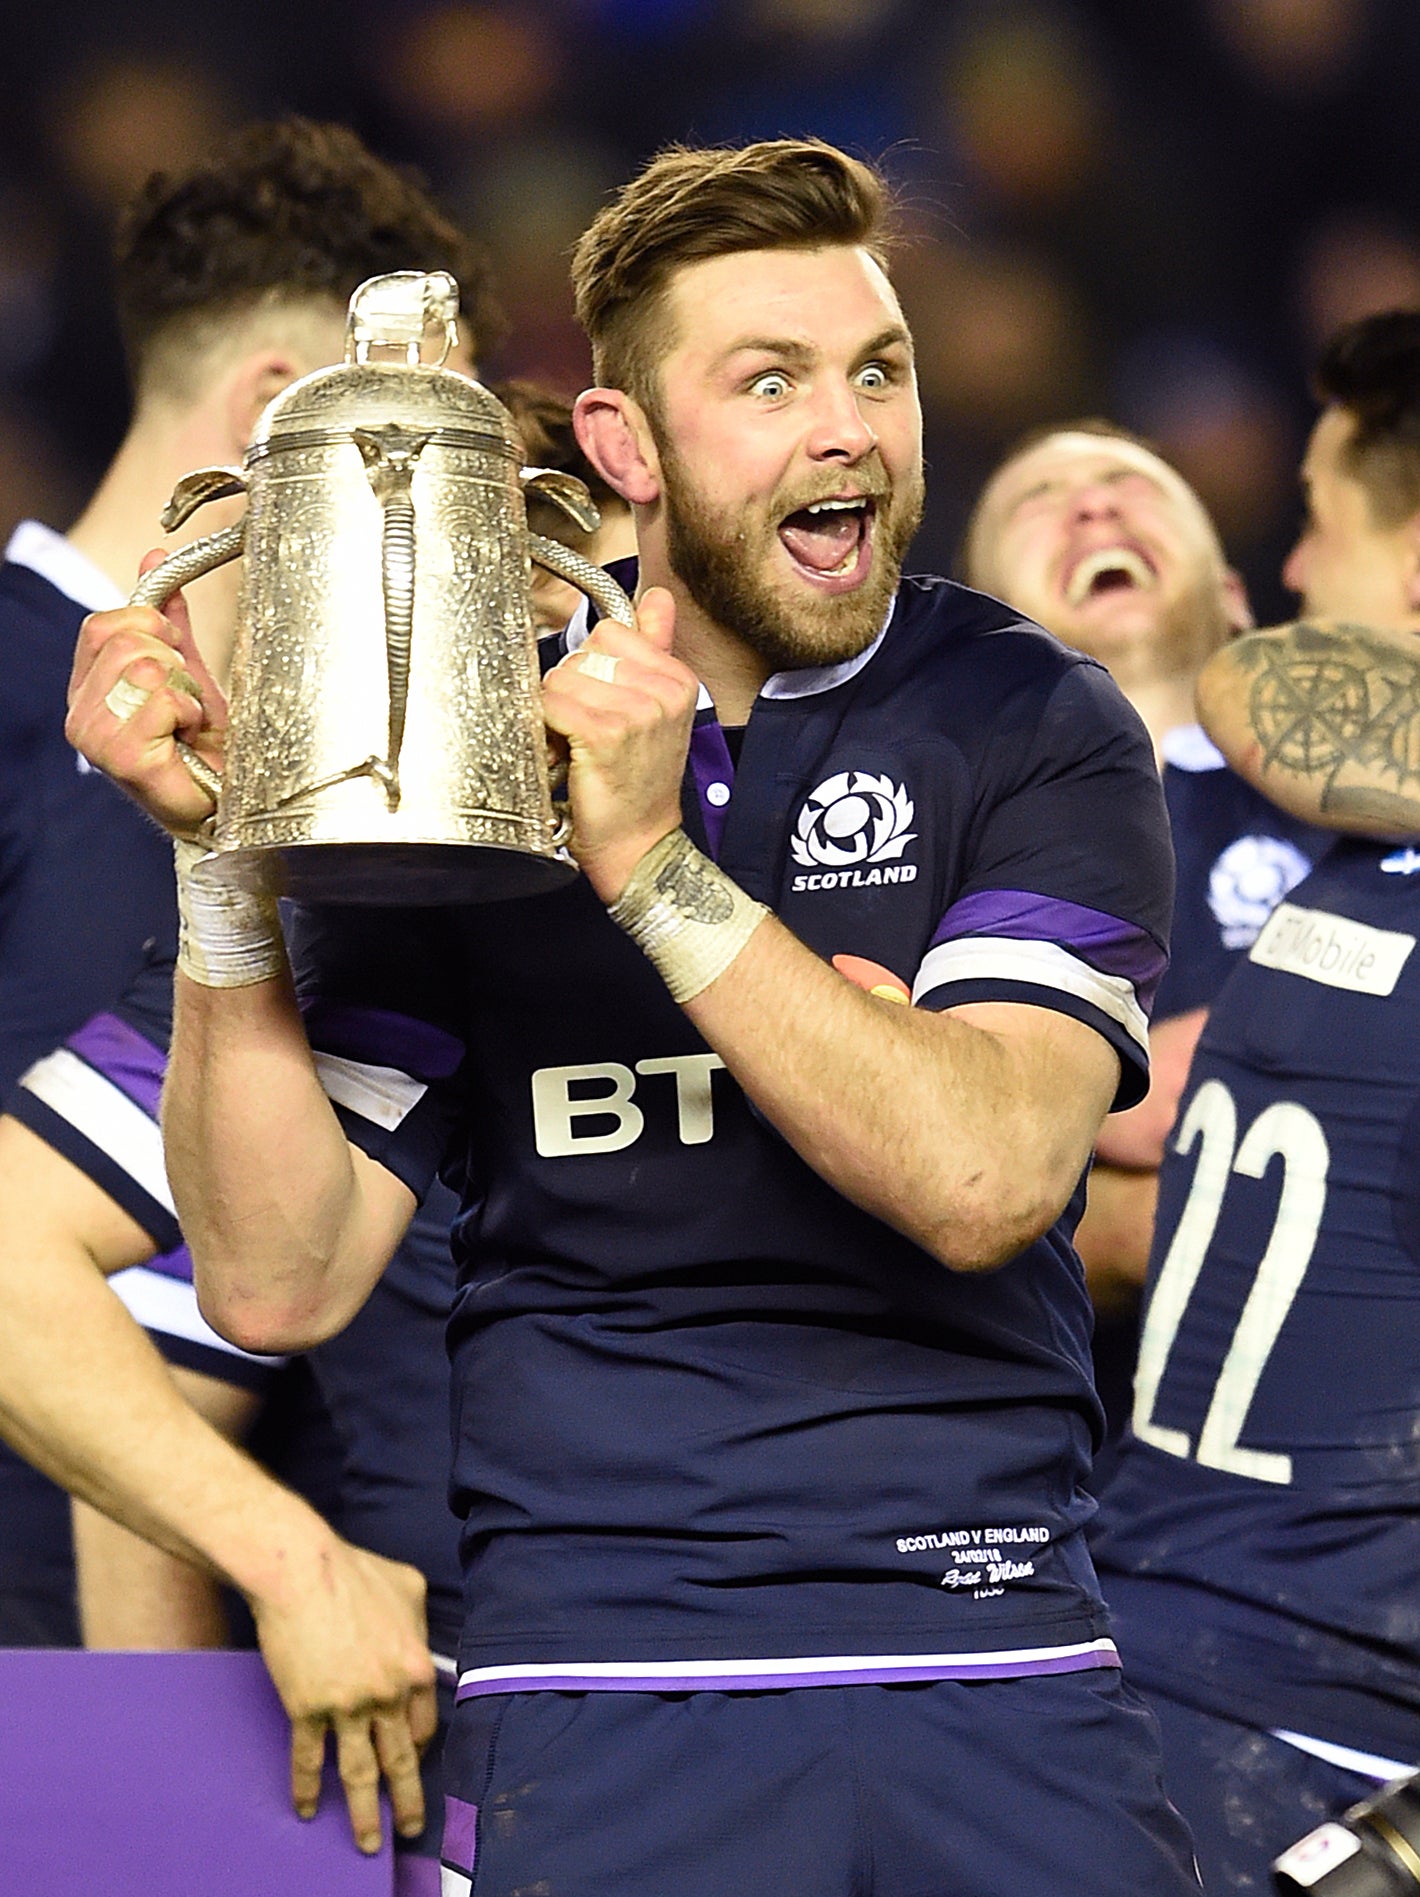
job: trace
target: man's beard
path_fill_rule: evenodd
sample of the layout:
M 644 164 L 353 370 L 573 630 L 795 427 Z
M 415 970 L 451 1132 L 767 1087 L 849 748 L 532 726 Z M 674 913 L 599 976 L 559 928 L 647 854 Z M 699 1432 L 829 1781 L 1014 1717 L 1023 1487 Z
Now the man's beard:
M 763 571 L 778 540 L 777 527 L 783 514 L 762 524 L 756 532 L 713 511 L 693 485 L 674 449 L 660 444 L 669 563 L 700 609 L 716 624 L 748 646 L 775 672 L 844 662 L 862 653 L 879 633 L 900 578 L 903 557 L 921 521 L 925 487 L 919 470 L 907 484 L 890 490 L 878 466 L 869 478 L 876 503 L 872 525 L 872 560 L 867 580 L 848 593 L 815 596 L 806 582 L 791 596 L 773 587 Z

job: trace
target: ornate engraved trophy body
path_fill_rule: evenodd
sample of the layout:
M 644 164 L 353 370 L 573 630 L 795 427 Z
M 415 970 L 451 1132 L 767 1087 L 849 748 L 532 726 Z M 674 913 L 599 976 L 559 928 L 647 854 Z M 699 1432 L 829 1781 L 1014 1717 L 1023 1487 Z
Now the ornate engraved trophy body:
M 368 280 L 351 299 L 345 363 L 295 381 L 263 412 L 241 469 L 210 468 L 183 478 L 162 521 L 170 532 L 207 500 L 246 491 L 249 505 L 240 525 L 192 544 L 143 577 L 134 600 L 159 605 L 183 584 L 244 551 L 226 765 L 221 781 L 186 754 L 218 801 L 212 873 L 246 882 L 255 876 L 292 894 L 330 901 L 424 903 L 485 900 L 551 889 L 574 875 L 552 804 L 529 593 L 531 558 L 592 594 L 603 611 L 626 620 L 631 604 L 609 576 L 562 545 L 528 534 L 523 489 L 534 486 L 590 532 L 598 518 L 585 486 L 563 473 L 525 468 L 512 418 L 484 387 L 440 366 L 453 340 L 458 291 L 452 277 L 409 272 Z M 442 331 L 443 355 L 427 365 L 421 353 L 430 329 Z M 405 360 L 371 359 L 377 350 L 402 352 Z

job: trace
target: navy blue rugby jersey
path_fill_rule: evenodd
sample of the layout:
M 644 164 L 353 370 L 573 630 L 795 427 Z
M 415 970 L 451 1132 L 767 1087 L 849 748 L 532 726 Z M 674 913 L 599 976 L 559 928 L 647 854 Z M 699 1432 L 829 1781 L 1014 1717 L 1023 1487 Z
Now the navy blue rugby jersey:
M 293 929 L 299 989 L 325 1084 L 352 1139 L 418 1192 L 438 1165 L 464 1192 L 454 1243 L 463 1278 L 450 1333 L 455 1370 L 456 1505 L 465 1516 L 465 1693 L 552 1684 L 621 1688 L 991 1676 L 1115 1662 L 1080 1528 L 1093 1506 L 1080 1488 L 1100 1419 L 1088 1371 L 1089 1308 L 1070 1240 L 1081 1194 L 1053 1231 L 995 1274 L 956 1275 L 832 1190 L 752 1107 L 645 960 L 581 880 L 551 895 L 460 909 L 302 911 Z M 706 699 L 693 732 L 683 800 L 687 828 L 742 884 L 852 980 L 936 1010 L 989 997 L 1049 1007 L 1089 1022 L 1120 1054 L 1122 1105 L 1146 1087 L 1145 1006 L 1163 963 L 1171 868 L 1162 801 L 1146 735 L 1105 672 L 992 601 L 940 580 L 905 581 L 886 633 L 852 663 L 776 676 L 756 700 L 736 765 Z
M 58 536 L 30 521 L 14 534 L 0 573 L 0 648 L 4 653 L 5 685 L 0 695 L 0 1097 L 31 1061 L 46 1053 L 98 1009 L 110 1005 L 138 969 L 147 943 L 174 921 L 171 843 L 117 787 L 78 756 L 64 738 L 66 692 L 79 625 L 88 611 L 121 603 L 115 588 Z
M 369 1301 L 348 1327 L 303 1358 L 318 1400 L 314 1422 L 304 1423 L 302 1441 L 282 1442 L 267 1428 L 261 1459 L 326 1512 L 349 1540 L 419 1568 L 427 1580 L 430 1638 L 437 1655 L 450 1656 L 457 1645 L 461 1608 L 456 1523 L 450 1509 L 449 1373 L 444 1337 L 455 1287 L 448 1232 L 458 1201 L 438 1184 L 430 1191 Z M 196 1306 L 190 1254 L 182 1241 L 166 1176 L 158 1112 L 171 1032 L 175 936 L 158 942 L 117 1006 L 88 1020 L 63 1046 L 31 1067 L 5 1108 L 96 1182 L 143 1227 L 160 1251 L 148 1264 L 113 1274 L 110 1284 L 167 1359 L 223 1381 L 266 1392 L 284 1417 L 284 1396 L 273 1379 L 283 1360 L 241 1352 L 210 1328 Z M 333 1429 L 338 1470 L 332 1510 L 324 1435 Z
M 1163 782 L 1177 866 L 1177 883 L 1168 968 L 1159 987 L 1153 1018 L 1162 1020 L 1208 1006 L 1237 962 L 1247 953 L 1272 909 L 1330 847 L 1335 834 L 1306 823 L 1277 807 L 1230 767 L 1199 725 L 1173 729 L 1163 740 Z
M 1346 839 L 1277 908 L 1213 1007 L 1164 1164 L 1131 1436 L 1104 1499 L 1095 1547 L 1131 1676 L 1201 1707 L 1402 1759 L 1420 1757 L 1420 953 L 1420 858 L 1412 851 Z

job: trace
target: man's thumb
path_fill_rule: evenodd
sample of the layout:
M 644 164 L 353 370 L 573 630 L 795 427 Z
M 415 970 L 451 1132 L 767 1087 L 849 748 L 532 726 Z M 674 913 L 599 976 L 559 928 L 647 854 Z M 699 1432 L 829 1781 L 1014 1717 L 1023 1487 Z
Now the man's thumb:
M 676 610 L 673 596 L 667 588 L 651 587 L 637 601 L 637 624 L 641 634 L 663 651 L 669 652 L 672 648 Z

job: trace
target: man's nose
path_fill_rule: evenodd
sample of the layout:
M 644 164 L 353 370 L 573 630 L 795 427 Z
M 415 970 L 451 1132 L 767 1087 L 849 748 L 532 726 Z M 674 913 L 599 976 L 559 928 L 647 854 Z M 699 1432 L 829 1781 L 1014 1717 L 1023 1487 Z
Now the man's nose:
M 856 390 L 846 382 L 829 384 L 821 392 L 816 405 L 807 445 L 809 454 L 815 459 L 838 459 L 850 464 L 862 459 L 877 446 L 878 437 L 864 413 Z
M 1071 499 L 1071 511 L 1075 519 L 1082 521 L 1117 518 L 1120 514 L 1118 496 L 1110 485 L 1102 481 L 1091 481 L 1076 489 Z

